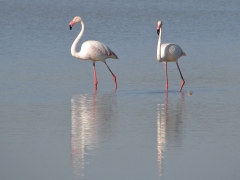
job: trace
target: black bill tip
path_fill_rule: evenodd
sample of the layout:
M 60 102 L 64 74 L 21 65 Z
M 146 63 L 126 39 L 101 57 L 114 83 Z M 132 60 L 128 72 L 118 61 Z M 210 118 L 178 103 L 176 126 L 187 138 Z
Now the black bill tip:
M 72 30 L 72 26 L 70 24 L 69 26 L 70 30 Z
M 157 31 L 158 36 L 160 31 L 158 28 Z

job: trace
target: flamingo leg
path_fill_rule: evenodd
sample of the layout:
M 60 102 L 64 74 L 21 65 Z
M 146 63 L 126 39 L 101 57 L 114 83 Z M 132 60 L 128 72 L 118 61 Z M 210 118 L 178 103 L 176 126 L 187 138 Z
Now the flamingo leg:
M 185 83 L 185 81 L 183 77 L 179 66 L 177 62 L 176 62 L 178 69 L 180 73 L 181 79 L 182 77 L 182 82 L 180 88 L 179 92 L 180 91 L 181 92 L 183 87 Z
M 96 89 L 97 91 L 97 86 L 98 82 L 96 73 L 95 62 L 93 62 L 94 78 L 95 91 Z
M 166 80 L 166 88 L 168 91 L 168 77 L 167 66 L 167 62 L 165 62 L 165 66 Z
M 112 75 L 115 85 L 115 89 L 117 89 L 117 84 L 116 77 L 113 73 L 109 67 L 106 62 L 104 62 L 107 67 Z

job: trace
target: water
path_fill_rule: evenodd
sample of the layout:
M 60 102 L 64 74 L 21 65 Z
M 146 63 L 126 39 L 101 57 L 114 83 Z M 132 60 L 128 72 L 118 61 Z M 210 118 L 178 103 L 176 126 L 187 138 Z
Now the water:
M 190 1 L 125 1 L 114 2 L 106 0 L 100 1 L 33 1 L 29 2 L 25 1 L 0 1 L 1 29 L 0 77 L 1 81 L 0 96 L 0 175 L 1 179 L 117 179 L 219 179 L 239 179 L 240 145 L 239 98 L 240 82 L 239 78 L 240 53 L 238 49 L 240 37 L 239 30 L 240 2 L 236 0 Z M 93 89 L 93 75 L 91 62 L 78 61 L 70 55 L 70 46 L 80 30 L 80 25 L 74 26 L 73 31 L 69 30 L 68 24 L 76 14 L 81 16 L 85 23 L 85 31 L 81 42 L 90 39 L 96 39 L 106 44 L 119 56 L 119 60 L 106 60 L 109 66 L 117 77 L 119 87 L 115 93 L 111 75 L 103 63 L 96 63 L 99 86 L 97 93 Z M 159 19 L 163 21 L 163 42 L 174 42 L 180 45 L 187 55 L 178 61 L 186 82 L 182 94 L 178 92 L 181 80 L 175 64 L 169 62 L 169 92 L 165 93 L 165 76 L 163 64 L 156 61 L 156 47 L 157 41 L 156 24 Z M 193 92 L 193 96 L 188 96 L 187 91 Z

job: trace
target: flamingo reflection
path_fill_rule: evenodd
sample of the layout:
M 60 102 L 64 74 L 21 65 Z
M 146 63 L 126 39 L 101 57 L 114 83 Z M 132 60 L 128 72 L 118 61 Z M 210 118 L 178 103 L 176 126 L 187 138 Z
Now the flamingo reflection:
M 176 102 L 176 107 L 172 106 L 169 107 L 168 96 L 168 92 L 166 92 L 165 103 L 161 103 L 157 104 L 157 151 L 158 171 L 159 177 L 163 176 L 162 175 L 162 172 L 163 154 L 167 140 L 171 141 L 171 137 L 178 136 L 179 136 L 179 130 L 178 132 L 179 126 L 179 124 L 182 120 L 183 111 L 184 103 L 184 93 L 181 92 L 181 102 Z M 177 135 L 172 134 L 177 132 Z
M 72 110 L 71 117 L 71 163 L 73 167 L 74 174 L 76 178 L 84 176 L 84 170 L 86 163 L 88 163 L 86 159 L 87 155 L 93 153 L 98 147 L 101 140 L 101 132 L 104 131 L 109 130 L 110 123 L 114 118 L 115 108 L 114 108 L 116 104 L 115 99 L 115 94 L 107 94 L 99 96 L 94 92 L 94 95 L 84 94 L 74 95 L 71 100 L 71 106 Z

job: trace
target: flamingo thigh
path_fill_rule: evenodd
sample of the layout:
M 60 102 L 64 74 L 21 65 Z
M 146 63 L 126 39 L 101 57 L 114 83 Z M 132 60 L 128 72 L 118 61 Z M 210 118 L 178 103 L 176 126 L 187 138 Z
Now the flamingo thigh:
M 166 89 L 168 89 L 168 77 L 167 66 L 167 62 L 165 62 L 165 66 L 166 80 Z
M 97 87 L 98 82 L 96 73 L 95 62 L 93 62 L 93 66 L 94 74 L 94 83 L 96 89 Z

